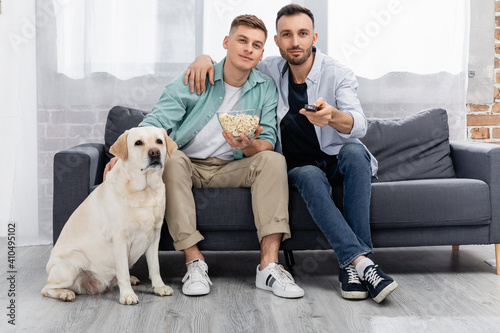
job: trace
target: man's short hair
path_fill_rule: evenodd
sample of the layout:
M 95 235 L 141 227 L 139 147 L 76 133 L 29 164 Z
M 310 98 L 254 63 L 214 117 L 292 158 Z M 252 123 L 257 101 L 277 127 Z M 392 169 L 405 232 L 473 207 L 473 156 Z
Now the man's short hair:
M 314 27 L 314 17 L 312 13 L 308 8 L 295 4 L 291 4 L 286 6 L 285 6 L 280 9 L 277 14 L 276 23 L 276 27 L 277 29 L 279 19 L 283 16 L 291 16 L 296 15 L 301 13 L 305 14 L 311 18 L 313 25 L 313 29 Z
M 247 26 L 251 28 L 262 30 L 265 34 L 265 38 L 267 39 L 267 29 L 263 21 L 254 15 L 244 14 L 246 15 L 240 15 L 238 16 L 232 21 L 230 30 L 230 34 L 240 26 L 243 25 Z

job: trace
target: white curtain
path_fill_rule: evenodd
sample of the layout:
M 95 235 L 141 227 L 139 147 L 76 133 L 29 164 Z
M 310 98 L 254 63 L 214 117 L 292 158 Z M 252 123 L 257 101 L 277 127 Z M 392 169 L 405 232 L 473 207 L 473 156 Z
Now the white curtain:
M 40 242 L 39 235 L 37 176 L 37 135 L 36 74 L 36 39 L 35 4 L 30 1 L 3 1 L 3 12 L 0 18 L 0 140 L 3 144 L 1 149 L 0 170 L 0 237 L 5 237 L 8 233 L 15 236 L 15 245 L 31 244 Z M 9 228 L 9 224 L 15 224 L 15 228 Z
M 57 15 L 57 66 L 59 73 L 63 73 L 73 79 L 83 79 L 85 74 L 100 72 L 108 73 L 124 80 L 143 75 L 153 74 L 157 56 L 158 5 L 157 0 L 141 0 L 140 2 L 131 0 L 75 0 L 62 2 L 58 0 L 54 0 L 54 4 Z
M 171 24 L 173 19 L 174 23 L 181 23 L 185 17 L 190 17 L 189 8 L 179 6 L 179 2 L 170 1 L 146 0 L 139 2 L 131 0 L 75 0 L 69 1 L 53 0 L 56 16 L 57 28 L 57 71 L 73 79 L 81 79 L 93 73 L 108 73 L 122 80 L 145 75 L 157 73 L 158 68 L 157 64 L 170 63 L 189 63 L 196 56 L 192 41 L 197 37 L 202 38 L 203 51 L 218 60 L 225 56 L 225 51 L 222 47 L 223 37 L 228 34 L 231 22 L 237 15 L 248 13 L 256 15 L 265 22 L 269 31 L 265 55 L 280 55 L 274 40 L 276 12 L 291 1 L 279 0 L 272 2 L 261 0 L 251 2 L 244 0 L 214 0 L 198 1 L 197 6 L 202 9 L 203 29 L 199 36 L 193 36 L 194 25 L 190 22 L 182 24 Z M 162 11 L 161 6 L 170 7 Z M 192 43 L 186 44 L 186 37 Z M 166 12 L 169 17 L 163 17 Z
M 396 117 L 408 115 L 429 107 L 442 107 L 448 111 L 451 139 L 464 139 L 466 134 L 465 116 L 466 110 L 467 72 L 469 48 L 469 27 L 470 23 L 469 0 L 386 0 L 352 1 L 331 0 L 329 4 L 329 43 L 328 53 L 352 69 L 358 77 L 360 85 L 359 96 L 366 114 L 375 117 Z

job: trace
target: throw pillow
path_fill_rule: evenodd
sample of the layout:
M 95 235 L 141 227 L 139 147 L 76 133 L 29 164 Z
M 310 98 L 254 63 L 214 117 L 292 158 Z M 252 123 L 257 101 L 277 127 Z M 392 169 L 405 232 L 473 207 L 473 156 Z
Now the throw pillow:
M 362 141 L 379 162 L 378 181 L 393 181 L 417 179 L 442 178 L 455 177 L 455 173 L 450 155 L 448 118 L 445 110 L 438 108 L 425 110 L 413 115 L 401 118 L 378 119 L 374 118 L 368 118 L 368 130 Z

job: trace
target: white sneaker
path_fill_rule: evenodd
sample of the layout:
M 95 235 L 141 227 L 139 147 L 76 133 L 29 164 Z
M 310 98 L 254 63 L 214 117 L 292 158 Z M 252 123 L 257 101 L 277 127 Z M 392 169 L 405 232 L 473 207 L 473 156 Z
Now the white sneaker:
M 183 294 L 190 296 L 196 296 L 205 295 L 210 292 L 210 286 L 212 283 L 208 275 L 208 266 L 202 259 L 196 259 L 186 263 L 190 265 L 187 268 L 187 272 L 181 281 L 184 283 L 182 289 Z
M 257 266 L 256 283 L 256 287 L 265 290 L 272 291 L 275 295 L 286 298 L 301 298 L 304 294 L 304 290 L 297 285 L 290 273 L 286 271 L 282 265 L 275 263 L 271 263 L 261 271 L 259 269 L 260 265 Z

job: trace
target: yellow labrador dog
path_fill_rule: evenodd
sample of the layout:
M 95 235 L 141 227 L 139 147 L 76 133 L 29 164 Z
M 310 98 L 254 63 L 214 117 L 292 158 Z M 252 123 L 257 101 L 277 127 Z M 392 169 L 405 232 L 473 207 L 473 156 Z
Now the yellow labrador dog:
M 159 272 L 158 248 L 165 207 L 165 191 L 162 175 L 166 154 L 170 156 L 177 147 L 174 141 L 168 137 L 165 130 L 153 127 L 138 127 L 124 132 L 110 149 L 111 153 L 120 159 L 108 174 L 105 181 L 93 191 L 71 216 L 65 225 L 52 251 L 47 266 L 48 280 L 42 291 L 42 295 L 67 301 L 75 301 L 75 294 L 97 294 L 110 289 L 117 281 L 120 292 L 120 304 L 137 304 L 139 299 L 130 286 L 139 282 L 137 278 L 130 276 L 129 268 L 145 253 L 154 292 L 160 296 L 171 295 L 174 291 L 163 282 Z

